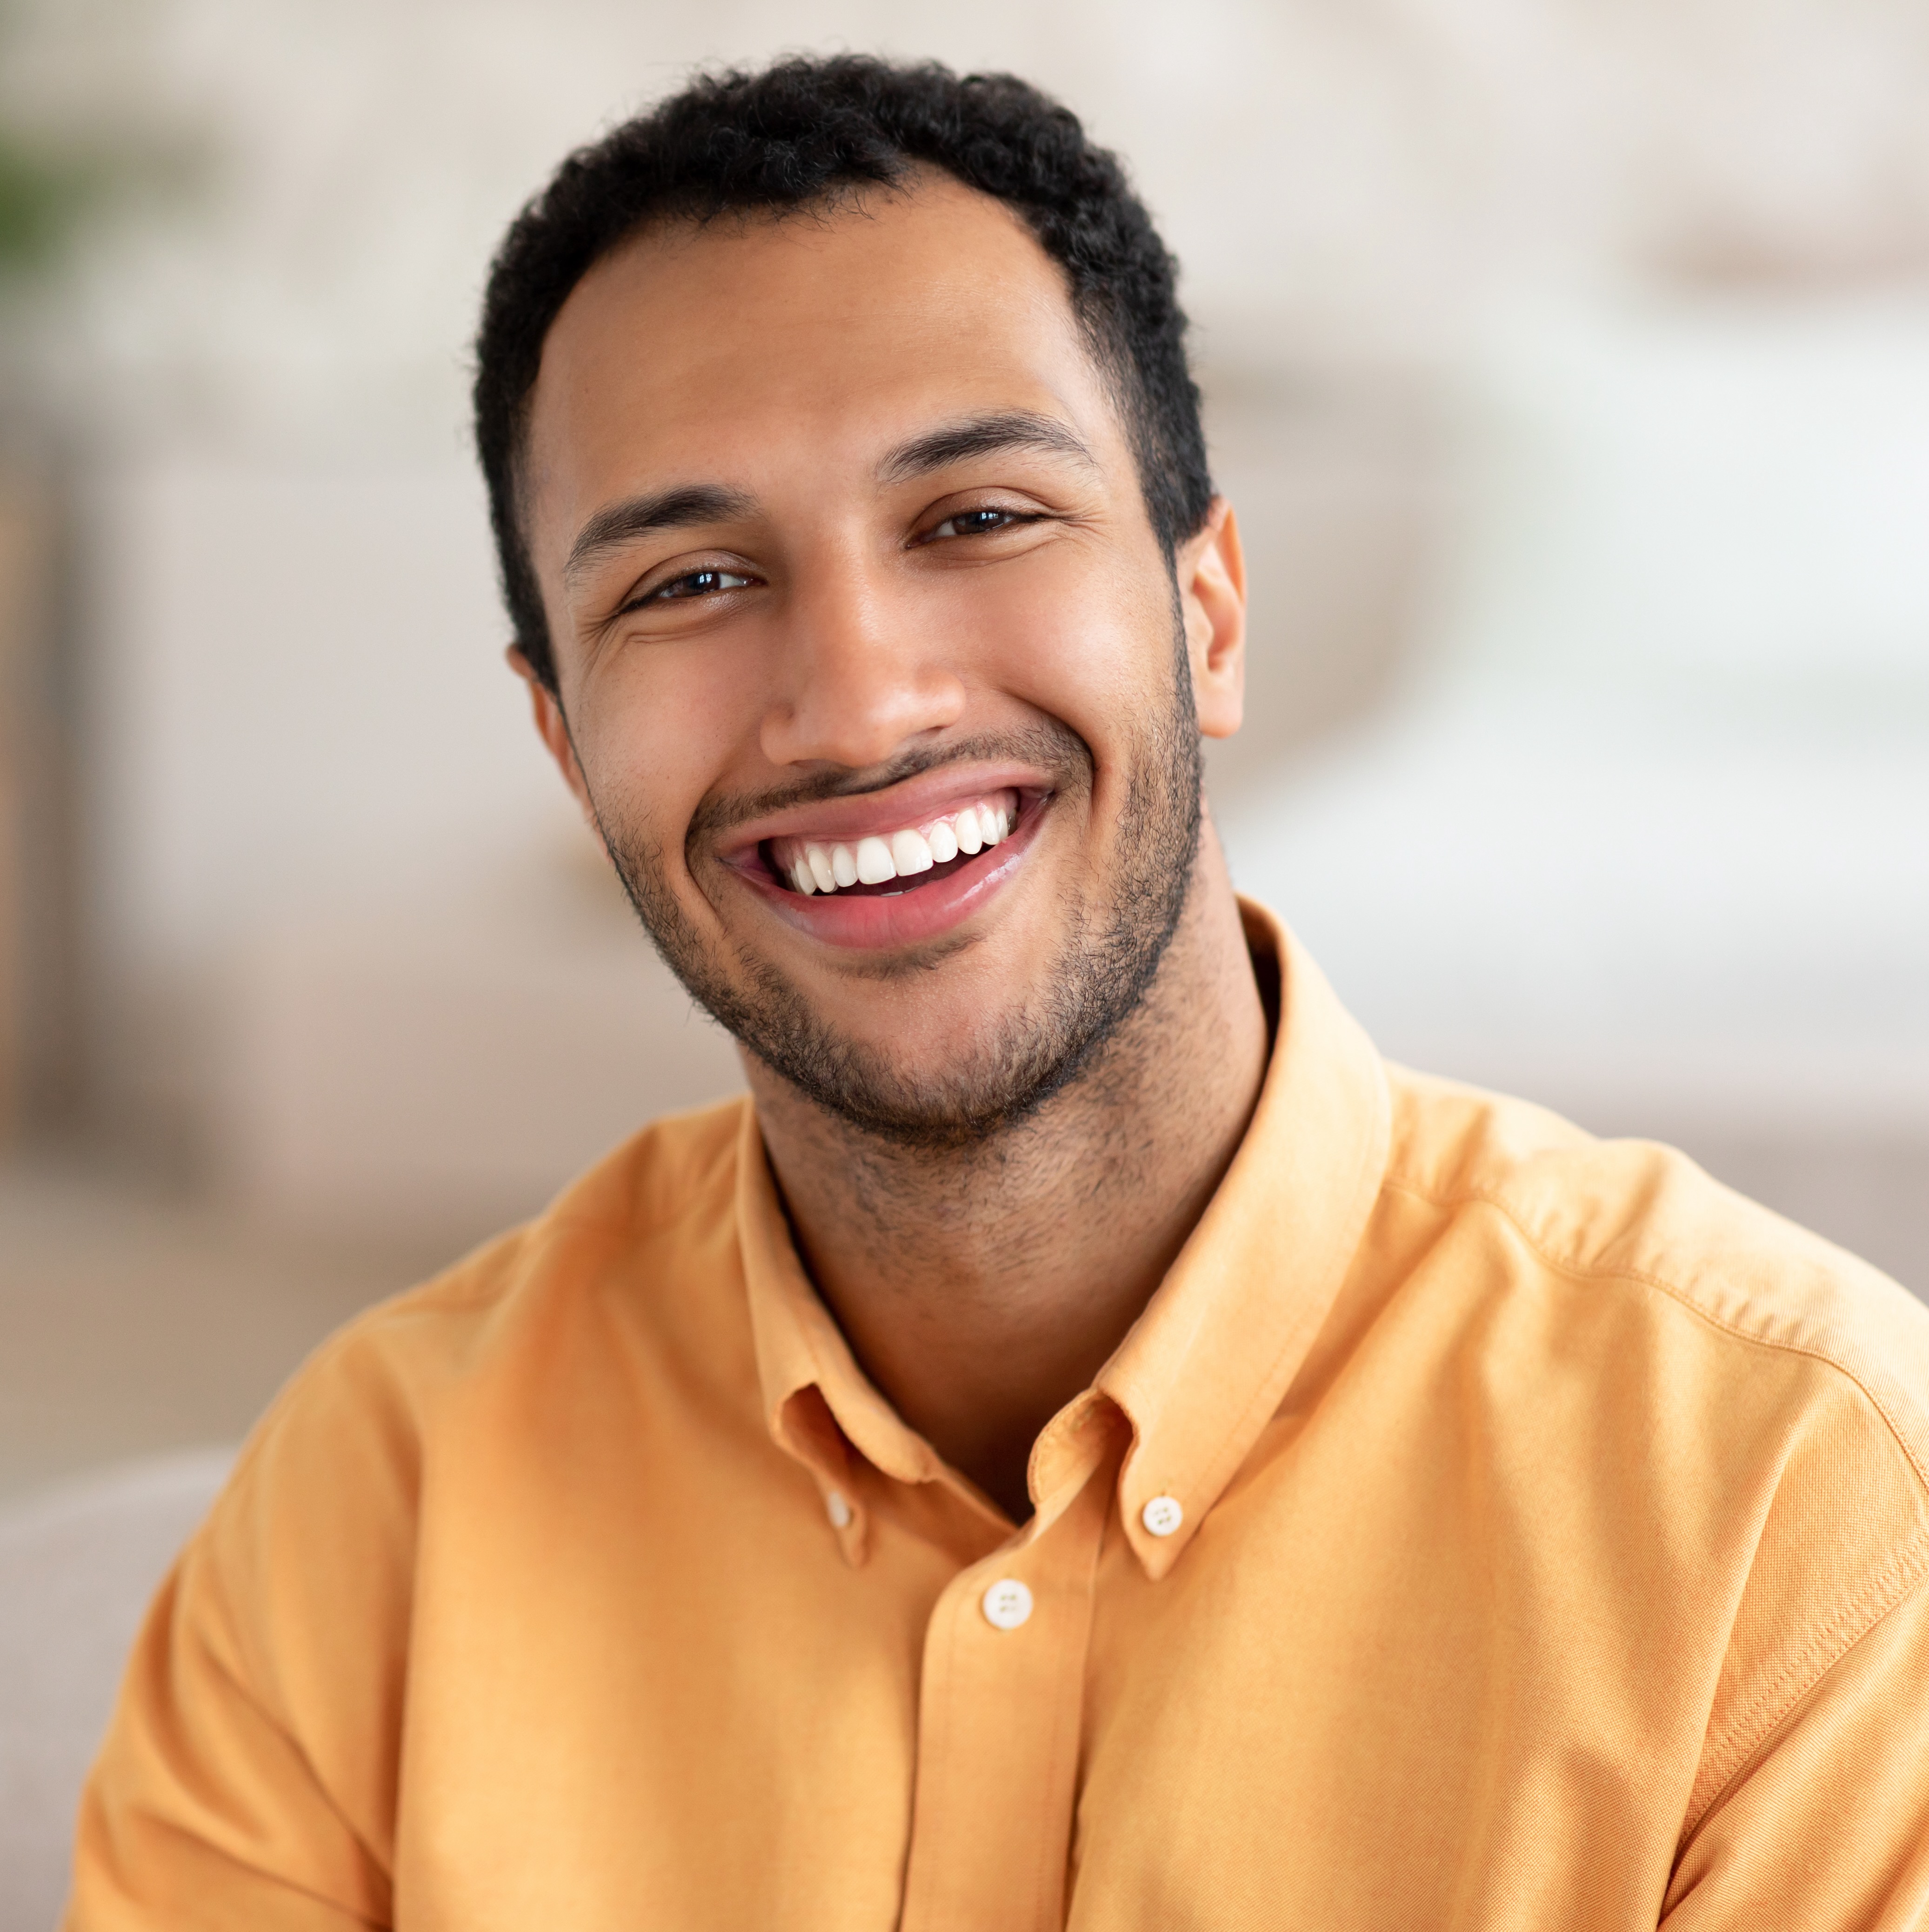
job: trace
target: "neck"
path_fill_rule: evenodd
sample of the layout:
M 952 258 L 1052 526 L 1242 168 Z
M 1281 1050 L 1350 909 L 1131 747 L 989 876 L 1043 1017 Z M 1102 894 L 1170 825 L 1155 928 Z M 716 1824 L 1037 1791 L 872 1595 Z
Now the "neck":
M 805 1264 L 866 1372 L 910 1426 L 1018 1521 L 1030 1514 L 1025 1469 L 1033 1441 L 1052 1415 L 1086 1388 L 1146 1305 L 1220 1183 L 1245 1131 L 1264 1072 L 1268 1025 L 1224 860 L 1208 819 L 1186 907 L 1147 998 L 1079 1077 L 1034 1115 L 977 1147 L 938 1154 L 894 1148 L 822 1111 L 757 1060 L 746 1058 L 764 1138 Z

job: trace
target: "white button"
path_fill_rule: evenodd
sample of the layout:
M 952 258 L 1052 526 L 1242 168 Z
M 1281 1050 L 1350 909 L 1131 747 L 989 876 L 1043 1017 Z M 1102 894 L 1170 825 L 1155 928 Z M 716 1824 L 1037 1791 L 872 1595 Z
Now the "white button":
M 841 1491 L 834 1489 L 826 1492 L 824 1501 L 828 1520 L 834 1528 L 841 1530 L 848 1526 L 852 1520 L 853 1512 L 850 1503 Z
M 997 1628 L 1010 1630 L 1024 1624 L 1031 1614 L 1034 1604 L 1032 1594 L 1024 1582 L 1014 1579 L 1004 1579 L 994 1582 L 986 1589 L 981 1603 L 986 1618 Z
M 1161 1495 L 1147 1502 L 1142 1512 L 1142 1520 L 1146 1530 L 1154 1537 L 1163 1538 L 1172 1534 L 1180 1528 L 1184 1520 L 1184 1509 L 1178 1499 L 1170 1496 Z

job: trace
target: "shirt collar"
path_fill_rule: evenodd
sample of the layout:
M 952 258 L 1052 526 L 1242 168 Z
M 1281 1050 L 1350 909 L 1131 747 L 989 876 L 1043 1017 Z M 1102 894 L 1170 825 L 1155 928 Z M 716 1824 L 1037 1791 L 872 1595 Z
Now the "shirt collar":
M 1254 1114 L 1227 1173 L 1164 1281 L 1094 1384 L 1042 1433 L 1031 1465 L 1040 1510 L 1028 1533 L 1040 1534 L 1062 1506 L 1057 1495 L 1092 1464 L 1090 1422 L 1096 1410 L 1114 1406 L 1131 1434 L 1118 1478 L 1125 1533 L 1149 1576 L 1164 1576 L 1197 1531 L 1283 1397 L 1339 1293 L 1383 1178 L 1391 1111 L 1381 1059 L 1304 950 L 1268 910 L 1242 899 L 1246 938 L 1256 958 L 1277 962 L 1281 987 L 1280 1023 Z M 753 1108 L 744 1107 L 736 1205 L 764 1412 L 774 1439 L 844 1502 L 830 1512 L 853 1562 L 862 1560 L 866 1526 L 848 1459 L 853 1448 L 883 1474 L 907 1484 L 942 1480 L 994 1518 L 997 1513 L 906 1425 L 862 1374 L 800 1264 L 767 1163 Z M 1180 1504 L 1180 1524 L 1162 1536 L 1146 1528 L 1145 1505 L 1162 1497 Z
M 1273 1050 L 1253 1116 L 1226 1176 L 1154 1297 L 1095 1382 L 1130 1418 L 1134 1439 L 1120 1474 L 1120 1499 L 1125 1532 L 1149 1575 L 1162 1576 L 1190 1541 L 1280 1405 L 1343 1286 L 1383 1178 L 1390 1141 L 1390 1102 L 1381 1058 L 1304 951 L 1268 910 L 1241 900 L 1249 946 L 1280 964 L 1282 1009 Z M 1145 1505 L 1162 1496 L 1176 1500 L 1184 1513 L 1178 1528 L 1161 1537 L 1146 1528 Z
M 907 1484 L 944 1480 L 950 1473 L 934 1450 L 906 1425 L 860 1370 L 841 1330 L 808 1282 L 795 1248 L 767 1159 L 754 1106 L 746 1100 L 740 1129 L 736 1206 L 755 1356 L 766 1423 L 774 1441 L 814 1474 L 847 1556 L 855 1563 L 863 1561 L 868 1524 L 849 1464 L 853 1447 L 883 1473 Z

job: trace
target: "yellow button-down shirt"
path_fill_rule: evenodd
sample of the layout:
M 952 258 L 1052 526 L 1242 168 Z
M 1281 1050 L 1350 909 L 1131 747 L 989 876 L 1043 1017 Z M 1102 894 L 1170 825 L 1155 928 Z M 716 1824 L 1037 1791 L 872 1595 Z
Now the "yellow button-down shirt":
M 1929 1910 L 1929 1316 L 1883 1277 L 1729 1194 L 1664 1150 L 1597 1142 L 1539 1110 L 1386 1067 L 1292 942 L 1249 908 L 1255 948 L 1282 968 L 1282 1015 L 1257 1111 L 1228 1175 L 1166 1282 L 1101 1375 L 1040 1436 L 1030 1464 L 1035 1516 L 1017 1528 L 908 1428 L 862 1376 L 796 1261 L 747 1102 L 652 1126 L 531 1224 L 345 1330 L 284 1394 L 154 1606 L 84 1805 L 71 1927 L 489 1931 L 782 1928 L 788 1932 L 1030 1932 L 1030 1928 L 1901 1927 Z

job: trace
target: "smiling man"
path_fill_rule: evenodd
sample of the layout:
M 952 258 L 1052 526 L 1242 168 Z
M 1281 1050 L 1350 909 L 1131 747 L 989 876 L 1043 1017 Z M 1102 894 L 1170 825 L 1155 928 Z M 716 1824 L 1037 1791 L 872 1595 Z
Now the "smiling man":
M 476 397 L 508 604 L 538 728 L 665 958 L 743 1047 L 750 1099 L 646 1130 L 526 1226 L 345 1330 L 284 1394 L 154 1606 L 82 1814 L 73 1928 L 863 1928 L 1906 1926 L 1929 1910 L 1929 1318 L 1897 1288 L 1650 1147 L 1599 1144 L 1540 1111 L 1387 1067 L 1273 916 L 1235 898 L 1201 790 L 1200 741 L 1240 722 L 1244 582 L 1233 514 L 1210 490 L 1170 260 L 1112 160 L 1025 86 L 842 58 L 705 80 L 571 160 L 510 232 L 488 292 Z

